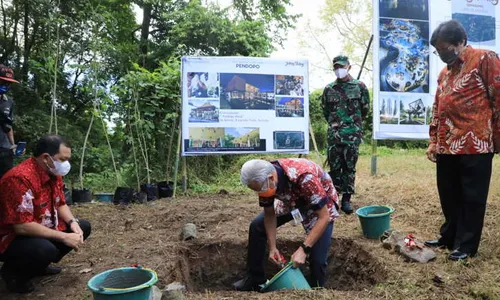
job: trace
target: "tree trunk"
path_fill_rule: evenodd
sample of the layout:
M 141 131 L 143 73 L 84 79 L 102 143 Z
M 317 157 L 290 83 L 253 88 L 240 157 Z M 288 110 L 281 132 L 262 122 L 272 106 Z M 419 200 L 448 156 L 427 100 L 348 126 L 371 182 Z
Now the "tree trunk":
M 30 13 L 29 5 L 28 1 L 24 1 L 24 18 L 23 37 L 24 41 L 23 60 L 23 64 L 21 70 L 21 77 L 23 81 L 27 81 L 27 78 L 29 66 L 30 43 L 30 31 L 29 33 Z
M 7 17 L 5 11 L 4 1 L 2 0 L 0 0 L 0 5 L 2 10 L 3 24 L 3 29 L 4 37 L 6 40 L 7 36 Z
M 14 4 L 17 2 L 13 2 L 14 12 L 13 32 L 11 40 L 11 42 L 4 55 L 4 61 L 10 60 L 9 59 L 10 55 L 15 51 L 17 39 L 16 40 L 17 34 L 17 30 L 19 18 L 18 10 L 16 5 Z
M 140 65 L 144 68 L 146 64 L 146 60 L 148 52 L 148 40 L 151 20 L 152 4 L 148 3 L 145 3 L 143 7 L 143 20 L 141 28 L 140 48 L 141 56 L 141 60 Z

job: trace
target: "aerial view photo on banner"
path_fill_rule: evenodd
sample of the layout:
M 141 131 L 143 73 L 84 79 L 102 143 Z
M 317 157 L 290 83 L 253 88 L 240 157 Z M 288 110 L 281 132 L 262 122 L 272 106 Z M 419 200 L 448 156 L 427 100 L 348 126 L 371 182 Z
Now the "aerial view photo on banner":
M 500 27 L 496 18 L 499 13 L 500 7 L 498 1 L 480 0 L 476 1 L 464 0 L 439 0 L 435 1 L 423 0 L 373 0 L 374 13 L 373 24 L 374 43 L 373 62 L 374 66 L 373 105 L 374 139 L 415 139 L 424 140 L 429 139 L 429 127 L 437 84 L 437 76 L 445 65 L 433 51 L 430 42 L 430 33 L 434 31 L 437 25 L 448 20 L 455 19 L 463 25 L 467 33 L 468 38 L 467 42 L 475 48 L 492 50 L 498 53 L 500 49 L 497 44 Z

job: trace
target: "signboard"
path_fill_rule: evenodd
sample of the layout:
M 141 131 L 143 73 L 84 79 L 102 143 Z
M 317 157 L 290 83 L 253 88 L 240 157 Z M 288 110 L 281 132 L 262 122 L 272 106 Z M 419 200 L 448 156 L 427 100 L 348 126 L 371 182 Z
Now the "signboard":
M 288 153 L 307 154 L 309 150 L 308 126 L 309 118 L 308 61 L 302 60 L 295 61 L 245 57 L 182 57 L 182 156 L 218 154 L 269 153 Z
M 468 37 L 468 44 L 475 48 L 489 49 L 499 52 L 500 25 L 496 17 L 500 12 L 499 0 L 373 0 L 374 15 L 373 29 L 374 35 L 374 62 L 373 122 L 375 139 L 428 139 L 435 92 L 439 73 L 445 65 L 438 56 L 433 53 L 434 49 L 429 43 L 433 31 L 439 24 L 452 18 L 458 20 L 466 29 Z

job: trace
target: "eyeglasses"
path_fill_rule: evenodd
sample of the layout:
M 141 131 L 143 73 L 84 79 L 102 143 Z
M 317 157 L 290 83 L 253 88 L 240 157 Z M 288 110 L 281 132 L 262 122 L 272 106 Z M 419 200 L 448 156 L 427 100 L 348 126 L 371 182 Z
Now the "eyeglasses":
M 438 56 L 439 56 L 440 51 L 441 52 L 450 51 L 453 49 L 453 45 L 451 45 L 444 50 L 439 51 L 438 49 L 434 50 L 433 53 L 434 54 Z
M 267 187 L 266 184 L 263 184 L 263 185 L 259 191 L 257 191 L 257 193 L 261 193 L 267 191 L 270 187 L 270 180 L 268 176 L 266 183 L 267 183 Z

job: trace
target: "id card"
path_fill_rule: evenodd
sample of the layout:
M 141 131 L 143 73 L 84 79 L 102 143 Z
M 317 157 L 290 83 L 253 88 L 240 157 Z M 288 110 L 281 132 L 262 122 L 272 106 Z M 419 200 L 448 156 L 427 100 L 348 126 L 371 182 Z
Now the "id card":
M 291 211 L 292 216 L 294 220 L 294 225 L 298 225 L 302 223 L 303 219 L 299 210 L 297 209 L 295 209 Z

